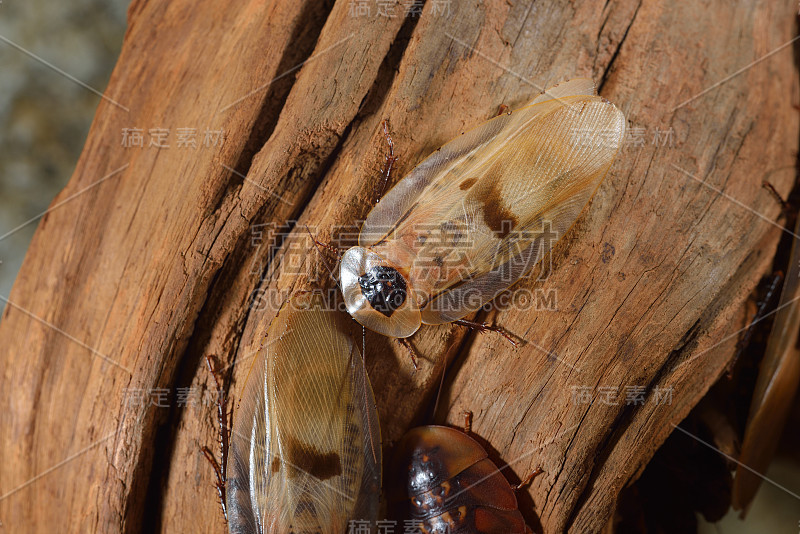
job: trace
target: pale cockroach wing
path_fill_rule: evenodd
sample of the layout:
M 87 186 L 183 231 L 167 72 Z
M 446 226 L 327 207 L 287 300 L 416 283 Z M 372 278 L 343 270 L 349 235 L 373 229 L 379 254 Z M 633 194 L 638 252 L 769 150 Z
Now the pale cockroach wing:
M 336 310 L 326 311 L 311 303 L 309 298 L 295 296 L 281 310 L 269 328 L 265 343 L 249 376 L 244 395 L 235 413 L 228 465 L 227 501 L 230 533 L 292 533 L 296 534 L 345 533 L 351 520 L 375 522 L 380 491 L 381 455 L 379 424 L 372 391 L 359 353 L 347 333 L 348 319 Z
M 438 209 L 443 213 L 465 196 L 469 190 L 460 188 L 460 182 L 454 181 L 449 183 L 451 176 L 448 172 L 450 168 L 462 163 L 470 154 L 478 151 L 484 146 L 494 141 L 504 142 L 506 140 L 497 138 L 502 132 L 508 131 L 512 116 L 519 111 L 509 114 L 502 114 L 466 132 L 438 149 L 419 164 L 407 175 L 388 191 L 377 205 L 371 210 L 362 226 L 359 237 L 359 246 L 368 247 L 384 239 L 387 234 L 411 215 L 413 207 L 416 211 L 421 203 L 428 205 L 432 199 L 439 198 L 444 201 L 442 206 L 432 204 L 431 209 Z M 580 95 L 593 96 L 597 94 L 593 80 L 578 78 L 556 85 L 540 95 L 530 102 L 529 106 L 553 99 Z
M 443 146 L 399 182 L 369 214 L 361 230 L 359 245 L 344 253 L 341 269 L 342 287 L 349 313 L 365 326 L 391 337 L 408 337 L 422 324 L 437 324 L 455 321 L 478 309 L 529 271 L 572 225 L 605 176 L 623 140 L 626 119 L 615 106 L 595 94 L 594 86 L 590 80 L 579 79 L 561 84 L 545 92 L 522 109 L 496 117 Z M 375 265 L 394 276 L 393 287 L 403 286 L 405 299 L 396 298 L 398 307 L 379 299 L 375 306 Z M 385 277 L 379 278 L 379 288 L 385 289 Z M 399 320 L 393 320 L 395 311 L 400 312 Z

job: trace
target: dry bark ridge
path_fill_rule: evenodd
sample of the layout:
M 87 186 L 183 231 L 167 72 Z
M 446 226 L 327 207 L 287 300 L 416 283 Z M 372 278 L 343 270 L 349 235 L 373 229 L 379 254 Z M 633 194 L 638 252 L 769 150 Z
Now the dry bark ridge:
M 102 100 L 75 174 L 53 205 L 87 189 L 43 217 L 0 323 L 0 451 L 0 520 L 6 529 L 30 532 L 224 531 L 210 471 L 197 448 L 215 443 L 214 411 L 208 403 L 176 404 L 176 388 L 209 388 L 202 357 L 209 353 L 232 365 L 232 399 L 240 392 L 252 356 L 277 307 L 257 296 L 300 287 L 309 272 L 319 272 L 319 284 L 331 287 L 317 252 L 308 250 L 307 224 L 327 240 L 334 228 L 353 225 L 366 215 L 382 158 L 381 119 L 389 118 L 399 156 L 396 179 L 445 141 L 494 114 L 501 104 L 517 107 L 554 82 L 585 75 L 600 81 L 601 94 L 622 108 L 632 128 L 643 128 L 645 143 L 627 145 L 590 207 L 553 253 L 553 270 L 543 282 L 532 277 L 514 290 L 556 290 L 557 309 L 492 311 L 490 318 L 529 342 L 513 351 L 498 336 L 469 334 L 454 326 L 426 327 L 411 340 L 424 359 L 415 375 L 403 349 L 379 336 L 367 335 L 367 361 L 387 441 L 395 440 L 430 409 L 444 359 L 458 361 L 449 370 L 440 413 L 456 425 L 465 408 L 475 412 L 474 429 L 520 477 L 537 465 L 545 470 L 521 500 L 526 519 L 547 532 L 596 532 L 608 521 L 618 491 L 640 472 L 652 454 L 725 368 L 744 322 L 742 303 L 770 264 L 779 235 L 779 207 L 760 185 L 765 173 L 784 196 L 791 189 L 798 136 L 797 71 L 790 46 L 719 85 L 715 84 L 789 41 L 796 32 L 791 4 L 693 6 L 650 1 L 609 3 L 525 2 L 448 3 L 427 0 L 420 17 L 387 16 L 351 14 L 349 1 L 206 2 L 134 0 L 122 54 L 105 93 L 131 111 Z M 119 144 L 122 128 L 170 128 L 170 148 L 125 148 Z M 222 147 L 180 148 L 175 137 L 178 128 L 219 129 L 226 133 Z M 574 387 L 618 388 L 617 405 L 573 403 Z M 150 392 L 169 387 L 171 408 L 130 403 L 131 392 Z M 291 232 L 270 248 L 270 225 L 296 220 Z M 627 386 L 645 386 L 644 405 L 625 405 Z M 653 403 L 654 387 L 672 387 L 672 405 Z M 673 146 L 651 143 L 657 131 L 673 131 Z M 252 228 L 265 230 L 263 244 L 252 243 Z

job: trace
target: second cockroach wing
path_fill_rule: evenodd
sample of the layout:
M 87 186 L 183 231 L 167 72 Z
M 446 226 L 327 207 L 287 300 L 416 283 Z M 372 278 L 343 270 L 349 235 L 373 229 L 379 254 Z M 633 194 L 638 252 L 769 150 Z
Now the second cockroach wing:
M 550 250 L 553 244 L 567 232 L 602 181 L 622 144 L 625 130 L 625 117 L 614 105 L 597 95 L 593 81 L 579 78 L 552 87 L 523 108 L 492 119 L 442 146 L 399 181 L 367 216 L 360 233 L 358 246 L 348 249 L 343 256 L 340 269 L 341 284 L 348 312 L 365 327 L 389 337 L 408 338 L 423 324 L 443 324 L 464 318 L 520 279 Z
M 518 509 L 514 491 L 480 444 L 462 431 L 442 426 L 426 426 L 411 429 L 396 446 L 391 466 L 389 500 L 394 503 L 396 517 L 417 522 L 422 534 L 525 534 L 531 532 Z
M 372 392 L 360 354 L 348 334 L 349 318 L 339 311 L 320 309 L 307 294 L 294 297 L 282 308 L 269 328 L 264 345 L 248 377 L 244 395 L 235 412 L 228 466 L 227 501 L 230 533 L 311 534 L 347 533 L 350 521 L 366 521 L 373 525 L 377 518 L 381 471 L 380 431 Z

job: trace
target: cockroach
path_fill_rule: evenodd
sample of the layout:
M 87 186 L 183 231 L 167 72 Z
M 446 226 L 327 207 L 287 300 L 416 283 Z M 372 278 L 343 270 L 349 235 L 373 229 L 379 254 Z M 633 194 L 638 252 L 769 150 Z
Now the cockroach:
M 423 534 L 525 534 L 531 532 L 518 508 L 515 490 L 528 483 L 542 471 L 538 469 L 531 473 L 522 484 L 513 489 L 480 444 L 466 433 L 451 427 L 434 425 L 418 427 L 408 431 L 395 448 L 392 464 L 392 478 L 396 484 L 389 499 L 400 503 L 396 515 L 415 522 Z
M 380 433 L 375 402 L 363 362 L 347 331 L 348 317 L 337 310 L 325 310 L 315 302 L 310 293 L 296 293 L 281 309 L 268 329 L 266 340 L 249 373 L 244 393 L 237 406 L 227 461 L 227 478 L 224 482 L 229 529 L 231 533 L 312 534 L 347 532 L 350 521 L 376 522 L 381 484 L 381 460 Z
M 341 286 L 347 311 L 365 327 L 391 338 L 408 338 L 424 324 L 433 325 L 454 322 L 486 330 L 486 325 L 465 321 L 463 317 L 477 310 L 526 274 L 571 227 L 607 173 L 624 139 L 625 117 L 613 104 L 598 96 L 592 80 L 575 79 L 553 87 L 516 112 L 501 114 L 444 145 L 422 162 L 392 188 L 369 213 L 361 229 L 357 246 L 348 249 L 341 258 L 340 273 Z M 396 160 L 392 142 L 384 169 L 388 173 Z
M 798 346 L 798 333 L 800 329 L 800 261 L 800 247 L 793 238 L 787 273 L 772 327 L 759 371 L 752 399 L 732 491 L 732 506 L 744 514 L 752 501 L 763 479 L 760 474 L 765 472 L 775 453 L 784 427 L 800 385 L 800 350 Z M 786 204 L 770 184 L 771 189 L 780 201 L 783 209 L 786 210 Z M 798 216 L 794 231 L 794 237 L 800 232 L 800 218 Z

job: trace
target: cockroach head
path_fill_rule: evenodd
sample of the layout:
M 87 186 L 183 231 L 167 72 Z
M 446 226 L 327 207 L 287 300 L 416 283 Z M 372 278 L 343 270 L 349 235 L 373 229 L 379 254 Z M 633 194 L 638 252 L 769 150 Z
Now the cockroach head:
M 420 314 L 413 297 L 413 289 L 398 269 L 378 255 L 363 247 L 353 247 L 343 254 L 340 269 L 340 279 L 345 302 L 348 312 L 365 327 L 389 337 L 408 337 L 418 329 L 421 323 Z
M 387 317 L 391 317 L 394 312 L 403 305 L 407 297 L 407 285 L 404 279 L 397 270 L 389 266 L 374 266 L 358 278 L 359 285 L 364 296 L 373 308 Z

